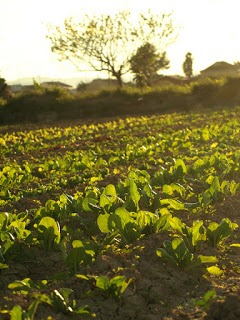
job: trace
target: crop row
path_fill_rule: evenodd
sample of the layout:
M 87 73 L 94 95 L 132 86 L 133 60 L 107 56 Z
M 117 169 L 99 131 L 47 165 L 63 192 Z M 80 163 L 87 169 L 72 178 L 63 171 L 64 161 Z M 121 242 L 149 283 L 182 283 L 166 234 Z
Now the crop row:
M 112 255 L 126 254 L 135 256 L 127 270 L 132 274 L 137 267 L 141 251 L 150 249 L 142 245 L 146 239 L 157 235 L 161 241 L 154 246 L 154 256 L 160 264 L 169 264 L 182 271 L 197 270 L 209 275 L 219 277 L 225 273 L 221 259 L 224 248 L 239 247 L 235 241 L 239 222 L 229 218 L 227 211 L 225 216 L 218 216 L 217 207 L 227 199 L 235 196 L 240 188 L 238 139 L 240 126 L 237 116 L 233 119 L 230 111 L 206 114 L 173 115 L 133 118 L 96 124 L 68 127 L 52 127 L 34 130 L 5 133 L 0 136 L 1 151 L 0 178 L 0 269 L 1 283 L 6 299 L 2 297 L 1 315 L 11 316 L 11 319 L 33 319 L 42 307 L 74 317 L 92 316 L 100 310 L 94 303 L 101 304 L 101 297 L 110 298 L 118 303 L 126 289 L 134 285 L 134 277 L 128 276 L 126 270 L 120 266 L 109 270 L 101 270 L 98 261 Z M 80 295 L 75 283 L 82 289 Z

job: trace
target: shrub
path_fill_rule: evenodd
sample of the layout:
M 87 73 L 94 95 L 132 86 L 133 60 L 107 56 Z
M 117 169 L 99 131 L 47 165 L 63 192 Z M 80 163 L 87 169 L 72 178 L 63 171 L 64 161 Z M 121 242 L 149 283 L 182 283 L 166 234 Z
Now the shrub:
M 215 92 L 216 92 L 217 89 L 221 88 L 225 84 L 226 80 L 225 78 L 215 79 L 208 78 L 204 78 L 196 82 L 192 82 L 191 87 L 191 92 L 193 95 L 197 95 L 204 96 L 209 95 Z

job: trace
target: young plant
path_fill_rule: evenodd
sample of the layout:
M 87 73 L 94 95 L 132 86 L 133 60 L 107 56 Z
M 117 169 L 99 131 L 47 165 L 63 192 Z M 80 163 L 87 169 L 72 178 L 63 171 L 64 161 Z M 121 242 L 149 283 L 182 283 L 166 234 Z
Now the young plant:
M 65 314 L 70 313 L 74 312 L 73 311 L 72 307 L 69 302 L 70 302 L 69 296 L 73 290 L 65 288 L 64 289 L 54 290 L 49 296 L 48 302 L 57 312 L 61 312 Z
M 183 239 L 181 238 L 176 238 L 171 241 L 167 240 L 163 243 L 164 248 L 161 248 L 157 249 L 156 254 L 160 257 L 168 260 L 174 264 L 175 265 L 181 268 L 184 268 L 188 266 L 193 262 L 194 256 L 189 250 L 186 245 Z
M 156 250 L 156 254 L 160 257 L 164 259 L 168 260 L 173 264 L 183 269 L 187 269 L 198 266 L 202 264 L 209 263 L 217 263 L 218 261 L 217 257 L 211 256 L 207 256 L 199 255 L 196 259 L 194 256 L 189 250 L 187 246 L 182 238 L 176 238 L 171 241 L 167 240 L 163 243 L 164 248 L 160 248 Z
M 116 276 L 110 279 L 108 277 L 104 276 L 99 276 L 101 277 L 97 277 L 96 282 L 96 287 L 102 290 L 107 297 L 111 297 L 116 300 L 119 300 L 121 295 L 126 289 L 132 281 L 134 279 L 130 278 L 126 283 L 126 277 L 124 276 Z
M 219 244 L 220 244 L 227 238 L 232 234 L 233 230 L 234 230 L 239 226 L 235 223 L 231 222 L 228 218 L 224 218 L 219 224 L 215 222 L 211 222 L 208 227 L 206 231 L 206 237 L 208 242 L 214 247 L 215 247 Z
M 99 203 L 100 207 L 104 209 L 107 213 L 111 207 L 117 200 L 118 199 L 116 191 L 115 186 L 111 184 L 108 184 L 104 189 L 100 197 L 100 199 Z
M 77 275 L 77 279 L 78 278 L 85 280 L 89 282 L 90 282 L 91 286 L 95 286 L 96 288 L 100 289 L 106 298 L 110 298 L 110 297 L 118 301 L 123 293 L 127 288 L 129 285 L 133 280 L 133 278 L 130 278 L 127 282 L 125 276 L 116 276 L 112 278 L 109 278 L 105 276 L 93 276 L 89 275 L 87 276 L 80 274 Z
M 207 206 L 220 200 L 223 200 L 226 195 L 234 195 L 239 187 L 239 184 L 234 181 L 229 182 L 225 180 L 221 182 L 220 181 L 218 176 L 209 176 L 207 180 L 206 180 L 210 185 L 210 187 L 201 194 L 199 196 L 199 200 L 203 208 L 207 208 Z
M 193 302 L 194 306 L 198 306 L 204 308 L 206 310 L 208 309 L 210 304 L 212 301 L 212 300 L 216 298 L 216 294 L 215 290 L 210 290 L 206 292 L 203 297 L 197 300 L 198 299 L 193 299 Z
M 97 220 L 97 223 L 100 230 L 105 233 L 109 233 L 116 232 L 121 235 L 122 238 L 125 243 L 131 243 L 137 240 L 141 235 L 142 227 L 131 215 L 124 207 L 120 207 L 112 214 L 100 214 Z
M 36 313 L 38 305 L 42 302 L 41 301 L 40 299 L 34 299 L 30 305 L 29 306 L 27 310 L 21 309 L 23 308 L 19 305 L 15 305 L 9 312 L 9 313 L 11 317 L 10 319 L 13 320 L 19 320 L 17 319 L 26 320 L 34 320 L 34 317 Z
M 61 237 L 60 232 L 60 228 L 59 223 L 54 220 L 53 218 L 49 217 L 43 217 L 37 226 L 38 238 L 39 241 L 41 246 L 48 251 L 54 250 L 59 243 Z
M 204 226 L 203 225 L 203 221 L 193 221 L 193 223 L 192 227 L 189 227 L 186 225 L 184 223 L 181 229 L 181 232 L 188 247 L 192 252 L 195 252 L 199 247 L 202 242 L 206 240 L 206 230 Z
M 79 240 L 74 240 L 72 243 L 72 249 L 67 256 L 65 261 L 67 265 L 72 273 L 76 273 L 79 269 L 82 263 L 86 265 L 90 264 L 94 259 L 96 255 L 99 248 L 97 248 L 96 244 L 93 244 L 89 242 L 83 242 Z

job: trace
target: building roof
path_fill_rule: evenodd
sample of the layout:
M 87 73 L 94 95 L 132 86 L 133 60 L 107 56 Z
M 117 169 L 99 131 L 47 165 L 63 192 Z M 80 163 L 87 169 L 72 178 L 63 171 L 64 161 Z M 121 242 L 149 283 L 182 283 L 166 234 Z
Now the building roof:
M 227 71 L 236 71 L 237 69 L 235 65 L 228 63 L 224 61 L 221 61 L 217 62 L 205 69 L 200 72 L 202 73 L 207 72 L 211 71 L 209 72 L 224 71 L 222 70 Z

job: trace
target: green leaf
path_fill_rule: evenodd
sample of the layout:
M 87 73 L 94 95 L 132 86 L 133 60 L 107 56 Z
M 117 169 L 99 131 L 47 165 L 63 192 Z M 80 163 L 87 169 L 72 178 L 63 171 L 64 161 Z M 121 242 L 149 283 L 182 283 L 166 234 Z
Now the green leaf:
M 131 217 L 129 212 L 123 207 L 120 207 L 116 209 L 114 214 L 111 215 L 111 219 L 114 223 L 117 228 L 118 229 L 120 230 L 121 229 L 123 230 L 124 229 L 126 224 L 134 221 L 132 217 Z
M 15 305 L 12 309 L 10 313 L 11 315 L 11 316 L 10 320 L 22 320 L 23 311 L 22 310 L 21 306 L 17 305 Z
M 28 294 L 30 289 L 31 289 L 32 283 L 31 279 L 30 278 L 26 278 L 21 281 L 19 280 L 17 280 L 13 282 L 8 284 L 8 288 L 11 290 L 15 291 L 19 291 L 23 294 Z
M 209 241 L 210 241 L 213 246 L 215 246 L 219 243 L 220 243 L 226 238 L 230 236 L 233 230 L 237 228 L 239 226 L 236 224 L 231 222 L 228 218 L 224 218 L 221 222 L 222 223 L 218 224 L 215 222 L 210 223 L 207 229 L 206 235 L 208 240 Z
M 141 195 L 140 197 L 140 192 L 139 194 L 138 189 L 136 184 L 133 180 L 129 180 L 130 192 L 130 196 L 135 205 L 138 211 L 139 209 L 139 203 L 138 205 Z
M 198 300 L 194 299 L 193 302 L 195 306 L 199 306 L 204 308 L 207 309 L 208 309 L 210 301 L 214 298 L 216 297 L 216 292 L 214 290 L 210 290 L 205 293 L 204 297 Z
M 176 265 L 184 268 L 188 266 L 192 263 L 193 258 L 193 254 L 189 252 L 189 251 L 183 239 L 181 238 L 176 238 L 172 240 L 172 242 L 168 240 L 164 241 L 163 245 L 164 245 L 165 249 L 159 248 L 156 252 L 159 257 L 166 258 L 172 262 Z
M 160 201 L 161 205 L 166 205 L 166 204 L 171 208 L 175 209 L 176 210 L 184 210 L 185 207 L 183 203 L 177 200 L 173 199 L 163 199 L 161 200 Z
M 54 248 L 54 245 L 59 243 L 60 241 L 61 236 L 60 233 L 60 228 L 59 223 L 54 220 L 53 218 L 49 217 L 46 217 L 42 218 L 37 227 L 39 238 L 40 243 L 42 243 L 48 251 Z
M 240 248 L 240 243 L 233 243 L 235 244 L 231 244 L 230 247 L 236 247 Z
M 209 256 L 199 255 L 198 257 L 198 261 L 201 263 L 217 263 L 218 261 L 218 259 L 214 256 Z
M 41 301 L 40 297 L 33 300 L 33 301 L 28 308 L 28 314 L 29 320 L 34 320 L 34 316 L 37 310 L 38 305 L 42 302 Z
M 166 194 L 170 196 L 173 195 L 174 190 L 171 185 L 166 185 L 166 183 L 163 187 L 162 191 L 165 195 Z
M 185 174 L 187 173 L 187 169 L 185 164 L 183 160 L 182 159 L 178 159 L 176 160 L 175 161 L 174 167 L 178 172 L 179 176 L 183 175 L 181 174 Z
M 2 269 L 6 269 L 10 267 L 6 264 L 0 263 L 0 271 Z
M 110 214 L 106 213 L 107 214 L 100 214 L 97 219 L 97 223 L 99 228 L 103 233 L 107 233 L 111 231 L 109 228 L 109 220 Z
M 99 201 L 100 207 L 104 208 L 105 206 L 113 204 L 116 201 L 117 197 L 115 186 L 111 184 L 107 185 L 100 197 L 100 203 Z
M 212 194 L 215 192 L 220 192 L 221 190 L 221 188 L 220 184 L 219 179 L 216 175 L 213 180 L 211 185 L 210 190 Z
M 213 275 L 219 276 L 223 274 L 223 269 L 222 271 L 219 267 L 215 266 L 211 266 L 207 268 L 206 268 L 208 272 L 209 273 Z
M 97 278 L 96 281 L 96 287 L 97 287 L 103 290 L 107 290 L 109 286 L 109 281 L 107 277 L 105 276 L 101 276 Z

